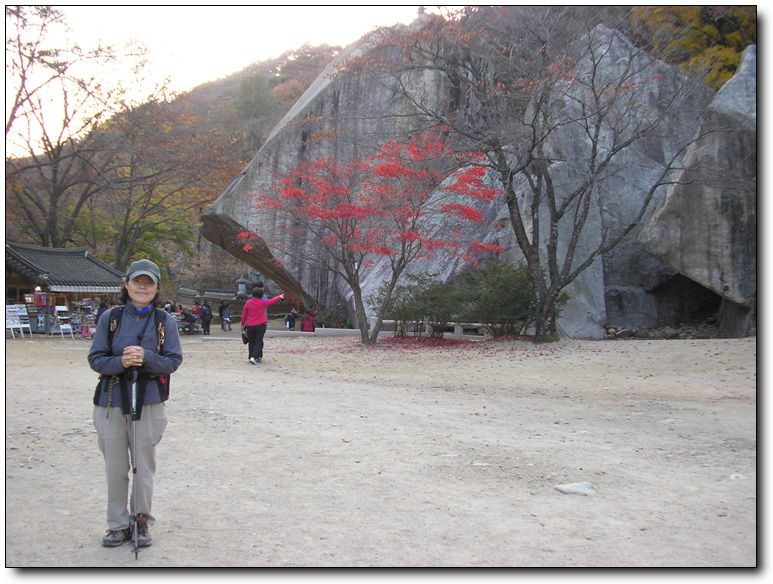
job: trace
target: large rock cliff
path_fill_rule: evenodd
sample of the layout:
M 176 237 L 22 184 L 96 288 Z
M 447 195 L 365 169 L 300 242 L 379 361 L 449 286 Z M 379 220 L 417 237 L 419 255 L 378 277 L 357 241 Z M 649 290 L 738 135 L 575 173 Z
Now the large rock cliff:
M 577 66 L 577 76 L 594 76 L 596 85 L 613 87 L 620 76 L 631 75 L 629 81 L 638 87 L 633 96 L 643 115 L 656 119 L 665 118 L 647 137 L 633 142 L 621 155 L 616 156 L 600 179 L 593 206 L 581 235 L 576 258 L 585 258 L 600 245 L 603 232 L 612 233 L 627 225 L 640 209 L 650 187 L 657 184 L 664 167 L 695 135 L 699 128 L 698 117 L 713 97 L 715 92 L 702 85 L 695 86 L 673 68 L 636 49 L 631 42 L 618 32 L 601 25 L 594 30 L 588 43 L 601 58 L 588 58 Z M 615 247 L 599 258 L 565 289 L 571 297 L 558 322 L 560 335 L 572 338 L 604 338 L 607 327 L 626 328 L 648 328 L 661 325 L 660 302 L 654 290 L 674 276 L 674 271 L 644 250 L 637 240 L 641 227 L 637 227 Z M 602 127 L 602 138 L 592 142 L 579 123 L 556 128 L 546 146 L 557 161 L 549 166 L 560 200 L 570 194 L 582 182 L 584 165 L 592 149 L 621 139 L 620 133 L 626 131 L 622 124 Z M 511 252 L 510 260 L 516 262 L 522 258 L 510 229 L 504 229 L 499 236 Z M 576 108 L 583 98 L 569 90 L 559 95 L 566 103 L 565 109 Z M 657 187 L 645 218 L 665 195 L 665 187 Z M 674 111 L 670 110 L 670 97 L 683 91 L 686 95 Z M 562 233 L 559 239 L 559 258 L 563 257 L 569 233 Z M 563 119 L 581 118 L 583 113 L 579 110 L 563 112 Z M 547 241 L 548 224 L 544 220 L 542 241 Z M 504 208 L 498 218 L 507 223 L 507 212 Z M 516 191 L 528 192 L 528 186 L 517 186 Z M 547 210 L 543 208 L 540 215 L 547 217 Z M 524 203 L 531 206 L 528 196 Z
M 330 65 L 277 126 L 253 160 L 203 216 L 202 235 L 241 259 L 304 303 L 332 313 L 354 315 L 348 290 L 339 279 L 283 254 L 264 243 L 284 236 L 286 246 L 314 246 L 314 242 L 283 225 L 275 215 L 255 209 L 252 195 L 271 188 L 278 176 L 301 163 L 325 156 L 344 157 L 356 152 L 367 155 L 373 152 L 382 136 L 399 133 L 410 116 L 395 118 L 394 114 L 409 112 L 410 107 L 391 86 L 340 69 L 348 57 L 369 49 L 367 36 L 351 46 Z M 559 331 L 565 336 L 579 338 L 603 338 L 606 325 L 641 327 L 663 324 L 654 290 L 681 270 L 649 254 L 639 243 L 637 230 L 595 263 L 567 289 L 572 298 L 559 319 Z M 653 177 L 657 176 L 674 145 L 668 138 L 653 137 L 629 154 L 604 193 L 600 193 L 594 216 L 584 236 L 591 249 L 602 230 L 628 218 L 640 202 Z M 477 239 L 505 246 L 504 260 L 516 262 L 522 258 L 509 224 L 503 200 L 482 208 L 484 221 L 471 236 Z M 698 114 L 705 109 L 715 93 L 707 89 L 698 92 L 671 122 L 693 134 L 698 131 Z M 456 258 L 415 263 L 414 272 L 438 274 L 448 281 L 465 266 Z M 624 40 L 609 30 L 610 57 L 602 62 L 612 76 L 615 68 L 626 67 Z M 651 90 L 651 106 L 657 109 L 663 87 L 675 80 L 679 74 L 661 63 Z M 550 146 L 566 155 L 583 150 L 582 136 L 558 134 Z M 377 264 L 366 274 L 363 284 L 364 297 L 377 290 L 385 275 Z M 422 91 L 440 95 L 447 89 L 439 79 L 426 78 Z M 571 170 L 558 164 L 554 172 L 569 178 Z M 253 234 L 249 240 L 238 235 L 246 232 Z M 665 193 L 657 193 L 656 202 L 660 202 Z M 617 59 L 615 47 L 621 48 Z
M 703 115 L 701 131 L 706 136 L 689 148 L 677 183 L 670 187 L 664 200 L 647 222 L 639 240 L 645 248 L 666 265 L 724 298 L 721 314 L 721 328 L 727 336 L 743 336 L 754 330 L 756 323 L 757 274 L 756 269 L 757 240 L 756 61 L 756 45 L 745 50 L 740 67 L 735 76 L 722 87 Z
M 406 107 L 388 85 L 364 82 L 355 75 L 338 72 L 343 63 L 367 50 L 370 39 L 366 36 L 348 47 L 329 65 L 273 130 L 260 150 L 248 165 L 203 215 L 202 235 L 240 259 L 304 304 L 325 312 L 348 313 L 353 317 L 343 283 L 329 273 L 269 247 L 265 243 L 284 236 L 289 247 L 314 246 L 313 241 L 282 224 L 275 214 L 255 209 L 254 195 L 273 188 L 278 177 L 302 163 L 325 157 L 340 159 L 353 156 L 354 152 L 367 156 L 377 148 L 378 140 L 374 136 L 388 135 L 398 129 L 383 114 Z

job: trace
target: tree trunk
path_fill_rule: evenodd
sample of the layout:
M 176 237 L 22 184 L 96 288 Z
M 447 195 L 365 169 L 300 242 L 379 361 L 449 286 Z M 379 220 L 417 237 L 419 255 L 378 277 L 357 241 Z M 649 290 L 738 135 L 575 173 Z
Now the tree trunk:
M 362 344 L 367 345 L 375 344 L 375 341 L 371 341 L 368 328 L 368 323 L 362 298 L 362 292 L 358 283 L 353 285 L 350 283 L 353 294 L 353 298 L 355 309 L 355 314 L 358 327 L 360 331 L 361 340 Z
M 375 345 L 377 342 L 381 327 L 392 297 L 396 285 L 408 262 L 400 262 L 392 267 L 392 276 L 385 295 L 381 305 L 378 309 L 373 329 L 370 333 L 370 344 Z
M 359 326 L 361 338 L 362 345 L 371 345 L 376 343 L 370 339 L 368 323 L 364 310 L 356 309 L 357 315 L 357 319 Z
M 553 294 L 549 294 L 541 298 L 538 298 L 535 314 L 535 333 L 534 344 L 553 342 L 559 341 L 559 337 L 557 332 L 556 311 L 556 296 Z

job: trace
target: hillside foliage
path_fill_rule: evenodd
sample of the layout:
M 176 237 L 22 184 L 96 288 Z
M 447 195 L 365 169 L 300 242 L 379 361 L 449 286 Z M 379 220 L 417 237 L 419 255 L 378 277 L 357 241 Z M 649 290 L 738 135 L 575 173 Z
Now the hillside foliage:
M 655 54 L 668 62 L 679 66 L 687 73 L 701 77 L 705 83 L 714 89 L 718 89 L 734 75 L 740 63 L 742 53 L 747 46 L 756 44 L 757 9 L 755 5 L 743 6 L 661 6 L 633 7 L 631 15 L 631 36 L 641 42 Z

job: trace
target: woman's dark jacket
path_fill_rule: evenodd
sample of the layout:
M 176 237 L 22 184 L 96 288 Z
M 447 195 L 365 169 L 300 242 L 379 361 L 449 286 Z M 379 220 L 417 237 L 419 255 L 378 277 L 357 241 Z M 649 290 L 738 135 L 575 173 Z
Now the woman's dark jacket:
M 158 354 L 158 336 L 156 328 L 156 317 L 153 309 L 140 316 L 132 304 L 128 302 L 123 309 L 123 314 L 112 338 L 112 351 L 109 347 L 108 336 L 112 310 L 105 312 L 98 321 L 97 328 L 88 357 L 89 364 L 93 370 L 100 374 L 100 381 L 94 396 L 94 405 L 103 406 L 121 406 L 125 414 L 129 414 L 131 403 L 127 403 L 129 371 L 123 368 L 121 358 L 124 348 L 131 345 L 141 345 L 145 350 L 143 365 L 138 369 L 137 388 L 137 409 L 139 415 L 143 404 L 159 403 L 167 400 L 169 396 L 168 376 L 177 370 L 183 360 L 181 345 L 176 322 L 169 313 L 162 311 L 164 326 L 164 337 L 160 352 Z M 113 396 L 108 397 L 109 391 Z

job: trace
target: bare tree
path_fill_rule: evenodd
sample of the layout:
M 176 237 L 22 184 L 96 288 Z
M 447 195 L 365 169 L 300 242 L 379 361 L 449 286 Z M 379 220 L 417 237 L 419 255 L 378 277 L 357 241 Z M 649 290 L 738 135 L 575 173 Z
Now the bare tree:
M 54 47 L 48 46 L 49 38 L 55 30 L 62 31 L 66 26 L 61 14 L 50 7 L 14 7 L 6 7 L 6 81 L 13 89 L 14 100 L 9 104 L 6 125 L 6 178 L 7 192 L 16 202 L 21 229 L 45 246 L 64 247 L 71 239 L 75 220 L 86 201 L 98 190 L 91 177 L 100 170 L 95 164 L 94 151 L 88 140 L 100 123 L 114 110 L 116 90 L 109 90 L 93 76 L 80 76 L 77 71 L 85 64 L 104 65 L 115 58 L 112 47 L 99 47 L 93 51 L 82 51 L 78 46 Z
M 62 23 L 62 14 L 49 6 L 5 6 L 6 28 L 6 95 L 12 97 L 6 104 L 7 117 L 5 133 L 7 137 L 14 123 L 40 92 L 55 80 L 66 74 L 67 62 L 61 58 L 62 48 L 47 46 L 47 37 L 51 28 Z
M 557 340 L 557 304 L 563 290 L 600 256 L 615 248 L 643 219 L 658 189 L 673 180 L 681 154 L 695 139 L 701 100 L 696 95 L 707 96 L 705 88 L 686 76 L 674 75 L 664 78 L 664 65 L 613 28 L 619 9 L 605 12 L 571 7 L 502 7 L 498 8 L 470 8 L 442 17 L 425 15 L 421 26 L 411 29 L 390 29 L 382 40 L 381 49 L 352 64 L 377 75 L 409 100 L 429 124 L 445 126 L 459 150 L 486 154 L 478 161 L 502 187 L 517 245 L 528 264 L 537 299 L 535 310 L 536 342 Z M 629 172 L 633 153 L 643 154 L 648 167 L 640 170 L 641 197 L 620 224 L 604 224 L 597 233 L 589 233 L 590 218 L 602 212 L 603 200 L 618 179 Z M 677 124 L 680 115 L 691 117 L 694 123 Z M 442 91 L 427 91 L 431 78 Z
M 111 130 L 109 120 L 119 112 L 131 110 L 139 96 L 136 89 L 143 86 L 145 48 L 133 44 L 121 50 L 121 60 L 115 47 L 101 45 L 86 51 L 76 44 L 58 47 L 49 46 L 51 35 L 67 30 L 62 14 L 50 7 L 6 7 L 6 83 L 13 88 L 13 100 L 8 106 L 6 129 L 6 207 L 13 209 L 10 218 L 14 231 L 49 247 L 64 247 L 76 239 L 80 214 L 91 198 L 116 181 L 110 174 L 117 164 L 114 158 L 121 151 L 124 138 Z M 121 80 L 107 75 L 108 68 L 118 60 L 135 75 L 124 87 Z M 165 92 L 163 84 L 150 89 L 149 95 L 157 99 Z M 127 88 L 136 96 L 133 101 Z

